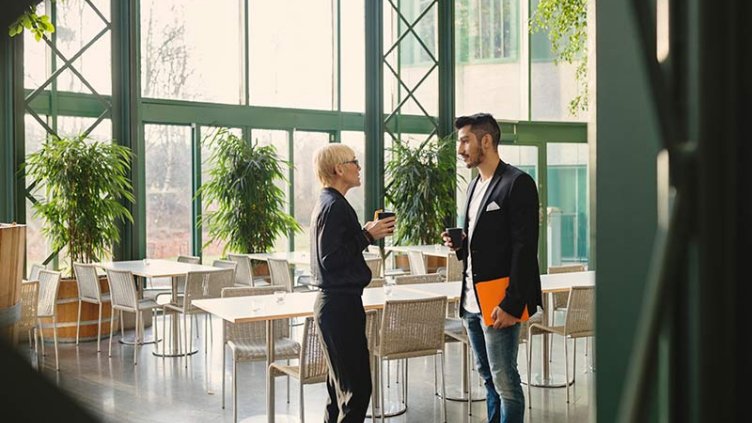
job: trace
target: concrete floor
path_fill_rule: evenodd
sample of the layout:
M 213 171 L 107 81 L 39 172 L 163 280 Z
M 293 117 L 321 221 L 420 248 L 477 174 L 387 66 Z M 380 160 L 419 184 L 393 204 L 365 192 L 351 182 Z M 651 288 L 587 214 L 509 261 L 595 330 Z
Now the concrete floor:
M 199 323 L 201 338 L 193 343 L 198 344 L 199 352 L 189 358 L 187 369 L 183 358 L 163 358 L 152 355 L 153 345 L 140 346 L 138 366 L 133 366 L 133 346 L 117 343 L 118 335 L 113 341 L 113 357 L 108 359 L 106 338 L 102 343 L 102 352 L 97 354 L 95 342 L 82 342 L 79 347 L 71 344 L 60 344 L 60 372 L 55 371 L 52 345 L 48 345 L 47 354 L 41 361 L 41 372 L 103 421 L 120 422 L 233 422 L 230 393 L 231 373 L 229 356 L 227 375 L 227 408 L 221 409 L 221 383 L 220 324 L 215 318 L 213 346 L 206 355 L 203 346 L 203 321 Z M 585 356 L 585 341 L 581 339 L 578 343 L 576 382 L 570 388 L 570 404 L 566 403 L 565 388 L 531 388 L 532 408 L 526 411 L 526 422 L 594 422 L 592 354 Z M 441 401 L 434 393 L 433 358 L 410 359 L 408 383 L 408 408 L 406 413 L 386 420 L 392 422 L 441 422 Z M 239 422 L 266 422 L 265 375 L 263 362 L 240 363 L 238 373 L 239 397 Z M 292 379 L 290 404 L 285 401 L 286 383 L 284 378 L 278 378 L 276 384 L 276 412 L 278 422 L 298 421 L 298 384 Z M 447 401 L 447 422 L 486 422 L 485 401 L 474 402 L 472 416 L 468 416 L 466 402 Z M 323 384 L 305 386 L 305 415 L 308 422 L 322 421 L 326 390 Z M 447 389 L 457 391 L 460 383 L 461 363 L 461 348 L 456 344 L 447 344 L 446 359 Z M 556 336 L 554 344 L 553 374 L 563 379 L 563 340 Z M 393 364 L 390 385 L 385 395 L 396 404 L 402 382 L 395 383 L 396 369 Z M 525 346 L 520 347 L 519 365 L 521 373 L 526 380 Z M 540 341 L 534 341 L 534 369 L 540 368 Z M 33 361 L 33 354 L 24 343 L 21 350 Z M 523 385 L 526 397 L 528 388 Z

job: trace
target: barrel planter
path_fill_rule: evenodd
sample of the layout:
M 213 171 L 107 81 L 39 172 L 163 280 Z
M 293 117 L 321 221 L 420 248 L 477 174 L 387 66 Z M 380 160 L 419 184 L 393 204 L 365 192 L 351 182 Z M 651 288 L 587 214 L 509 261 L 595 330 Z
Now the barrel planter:
M 78 288 L 77 281 L 73 278 L 62 278 L 58 292 L 56 313 L 58 342 L 76 342 L 76 327 L 78 308 Z M 98 315 L 99 305 L 82 301 L 79 341 L 85 341 L 96 340 L 97 334 Z M 110 335 L 110 323 L 111 309 L 109 301 L 102 304 L 102 327 L 101 334 L 103 338 Z M 52 325 L 50 319 L 43 319 L 42 323 L 45 341 L 53 340 Z M 105 276 L 100 276 L 99 281 L 102 294 L 109 292 L 109 286 Z
M 0 224 L 0 337 L 12 344 L 16 344 L 17 340 L 14 329 L 15 324 L 20 315 L 20 297 L 21 281 L 23 277 L 23 263 L 25 252 L 26 225 Z

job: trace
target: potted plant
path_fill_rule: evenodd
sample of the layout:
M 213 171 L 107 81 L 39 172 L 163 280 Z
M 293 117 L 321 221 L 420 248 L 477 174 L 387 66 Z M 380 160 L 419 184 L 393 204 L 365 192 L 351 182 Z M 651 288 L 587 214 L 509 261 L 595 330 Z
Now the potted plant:
M 399 221 L 394 235 L 394 243 L 403 245 L 434 244 L 438 242 L 439 234 L 445 229 L 448 218 L 455 213 L 455 179 L 457 175 L 454 166 L 456 162 L 454 147 L 454 137 L 452 135 L 439 139 L 431 138 L 414 147 L 407 142 L 396 138 L 390 150 L 392 155 L 386 166 L 386 174 L 389 182 L 386 187 L 386 198 L 393 206 Z
M 212 151 L 209 161 L 211 163 L 210 178 L 197 192 L 207 204 L 212 204 L 217 208 L 202 215 L 198 222 L 207 227 L 210 239 L 206 242 L 205 246 L 217 240 L 224 241 L 223 255 L 229 251 L 239 253 L 263 253 L 271 250 L 277 237 L 290 231 L 300 232 L 300 226 L 293 217 L 284 212 L 285 196 L 284 191 L 274 183 L 280 180 L 286 181 L 282 165 L 289 166 L 287 162 L 281 161 L 273 146 L 259 146 L 257 142 L 251 143 L 231 133 L 225 128 L 220 128 L 209 138 L 204 141 Z
M 134 202 L 128 175 L 131 153 L 128 148 L 109 142 L 93 141 L 83 134 L 65 139 L 50 134 L 39 151 L 28 155 L 25 164 L 26 174 L 32 181 L 37 200 L 32 207 L 36 216 L 43 219 L 43 232 L 49 240 L 54 253 L 47 260 L 64 251 L 59 267 L 69 278 L 61 280 L 58 296 L 59 335 L 63 341 L 75 339 L 75 325 L 77 314 L 77 302 L 64 300 L 78 297 L 77 285 L 72 275 L 72 262 L 91 263 L 111 257 L 111 247 L 121 239 L 118 224 L 127 219 L 132 221 L 132 217 L 124 202 Z M 98 309 L 95 305 L 84 302 L 81 313 L 81 321 L 97 320 Z M 106 279 L 102 277 L 100 284 L 104 292 L 108 291 Z M 103 320 L 108 317 L 110 310 L 108 306 L 103 309 Z M 109 323 L 103 325 L 103 334 L 109 333 Z M 82 337 L 87 338 L 88 328 L 82 327 Z M 96 334 L 96 323 L 92 328 Z
M 127 174 L 130 164 L 130 150 L 126 147 L 108 142 L 93 141 L 82 135 L 64 139 L 50 134 L 40 150 L 27 156 L 25 167 L 27 176 L 33 180 L 32 185 L 45 194 L 32 207 L 36 215 L 44 220 L 43 232 L 50 240 L 53 251 L 60 252 L 63 248 L 67 248 L 67 258 L 76 262 L 89 263 L 110 257 L 112 245 L 120 240 L 118 224 L 127 219 L 132 221 L 132 217 L 122 200 L 130 202 L 134 200 Z M 71 267 L 60 266 L 66 269 Z

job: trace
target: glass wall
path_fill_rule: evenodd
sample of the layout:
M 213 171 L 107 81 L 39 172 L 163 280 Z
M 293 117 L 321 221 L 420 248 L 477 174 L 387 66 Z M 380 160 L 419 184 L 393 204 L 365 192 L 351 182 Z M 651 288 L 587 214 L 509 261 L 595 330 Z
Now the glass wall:
M 547 211 L 548 219 L 547 231 L 548 241 L 548 265 L 552 266 L 570 263 L 588 262 L 589 225 L 588 218 L 589 213 L 588 198 L 588 145 L 582 144 L 549 143 L 547 147 L 548 197 L 548 207 Z
M 192 218 L 192 136 L 190 127 L 161 125 L 145 125 L 146 237 L 147 257 L 173 259 L 180 255 L 192 255 L 192 229 L 194 225 Z
M 195 158 L 193 126 L 205 136 L 218 126 L 230 127 L 262 145 L 274 145 L 281 159 L 292 163 L 288 182 L 278 181 L 289 197 L 286 206 L 305 231 L 280 237 L 274 246 L 276 250 L 307 249 L 310 212 L 321 188 L 313 173 L 311 158 L 316 148 L 337 140 L 353 148 L 360 163 L 362 186 L 349 191 L 347 197 L 362 220 L 370 219 L 374 211 L 365 209 L 365 168 L 374 161 L 366 159 L 363 113 L 365 109 L 365 0 L 253 0 L 220 0 L 211 4 L 197 0 L 139 0 L 140 68 L 139 119 L 144 139 L 129 140 L 135 145 L 144 144 L 145 152 L 136 158 L 136 172 L 146 172 L 139 188 L 146 214 L 134 224 L 146 232 L 136 231 L 132 241 L 150 257 L 170 258 L 199 251 L 193 240 L 208 241 L 207 230 L 195 228 L 193 172 L 201 171 L 200 180 L 208 178 L 210 152 L 204 145 Z M 568 115 L 567 104 L 575 86 L 572 68 L 555 64 L 545 34 L 529 34 L 527 22 L 531 6 L 528 0 L 460 0 L 455 3 L 456 78 L 455 83 L 456 115 L 488 111 L 501 120 L 576 120 L 582 117 Z M 24 84 L 32 91 L 82 47 L 88 48 L 73 63 L 78 73 L 67 69 L 34 100 L 32 109 L 46 125 L 70 136 L 88 129 L 100 114 L 110 112 L 108 102 L 96 101 L 93 91 L 111 100 L 110 1 L 72 0 L 39 4 L 39 12 L 55 13 L 57 30 L 53 40 L 60 54 L 25 33 Z M 384 107 L 393 135 L 416 145 L 429 137 L 437 120 L 439 91 L 449 89 L 438 85 L 438 3 L 430 0 L 384 1 Z M 527 130 L 517 134 L 518 122 L 511 123 L 512 135 L 505 129 L 505 144 L 500 148 L 502 159 L 523 168 L 538 181 L 543 171 L 548 179 L 547 206 L 562 210 L 559 247 L 562 261 L 581 261 L 587 258 L 586 157 L 579 152 L 574 160 L 570 149 L 581 150 L 585 145 L 557 144 L 546 147 L 552 126 L 521 122 Z M 38 261 L 50 255 L 27 201 L 27 220 L 29 224 L 29 257 Z M 37 150 L 46 133 L 42 124 L 30 115 L 26 115 L 26 153 Z M 465 190 L 473 174 L 458 160 L 458 222 L 464 218 Z M 112 124 L 106 118 L 92 130 L 93 139 L 112 140 Z M 212 243 L 201 252 L 207 262 L 221 255 L 222 243 Z M 385 161 L 390 159 L 391 134 L 385 134 Z M 539 152 L 546 148 L 548 163 L 538 163 Z M 204 213 L 212 209 L 212 204 L 201 204 Z

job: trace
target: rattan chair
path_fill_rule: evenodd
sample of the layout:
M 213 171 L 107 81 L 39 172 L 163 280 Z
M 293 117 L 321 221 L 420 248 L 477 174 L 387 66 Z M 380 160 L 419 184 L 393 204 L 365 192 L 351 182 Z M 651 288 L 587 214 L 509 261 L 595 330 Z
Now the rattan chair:
M 39 279 L 39 273 L 40 271 L 45 269 L 46 268 L 42 265 L 38 264 L 32 264 L 29 274 L 28 281 L 38 281 Z
M 95 265 L 91 264 L 73 263 L 73 267 L 78 287 L 78 309 L 76 329 L 76 345 L 79 345 L 80 323 L 82 304 L 84 302 L 90 303 L 98 305 L 97 353 L 101 351 L 100 347 L 102 319 L 102 310 L 103 304 L 111 302 L 111 297 L 109 293 L 102 293 Z
M 271 279 L 273 285 L 282 286 L 289 292 L 306 292 L 311 290 L 306 286 L 295 286 L 290 272 L 288 260 L 269 258 L 267 261 L 269 268 Z
M 550 294 L 551 304 L 546 304 L 548 298 L 544 298 L 544 310 L 550 314 L 552 320 L 551 324 L 556 324 L 556 312 L 566 313 L 566 308 L 569 292 L 567 291 L 561 291 L 559 292 L 554 292 Z M 575 272 L 584 272 L 586 268 L 585 264 L 567 264 L 569 265 L 552 266 L 548 267 L 548 274 L 555 274 Z M 553 343 L 549 343 L 549 361 L 551 361 L 553 354 Z
M 56 303 L 60 280 L 60 272 L 56 272 L 43 269 L 39 271 L 39 289 L 37 311 L 37 319 L 41 341 L 42 351 L 42 355 L 46 356 L 41 320 L 44 319 L 51 319 L 56 363 L 56 370 L 59 370 L 58 344 L 57 339 Z
M 17 333 L 27 332 L 30 350 L 32 347 L 37 357 L 37 368 L 38 366 L 38 354 L 36 354 L 38 350 L 37 337 L 37 312 L 38 306 L 39 284 L 38 280 L 23 281 L 21 285 L 20 297 L 21 305 L 21 315 L 15 326 Z
M 324 347 L 320 341 L 317 326 L 315 325 L 313 317 L 308 317 L 304 320 L 302 341 L 298 361 L 298 365 L 285 365 L 278 363 L 272 363 L 269 367 L 269 373 L 270 377 L 287 376 L 299 380 L 299 410 L 300 422 L 303 423 L 305 419 L 304 414 L 304 386 L 308 384 L 313 384 L 326 382 L 328 373 L 328 369 Z
M 212 267 L 227 269 L 232 269 L 232 278 L 233 284 L 235 284 L 237 267 L 238 263 L 234 261 L 226 260 L 214 260 L 212 263 Z
M 472 355 L 472 350 L 467 332 L 461 319 L 452 317 L 446 317 L 444 327 L 445 342 L 459 342 L 462 346 L 462 355 L 465 362 L 463 365 L 467 369 L 465 382 L 468 390 L 467 394 L 468 416 L 472 416 L 472 405 L 473 399 L 471 394 L 472 390 L 472 370 L 473 366 Z
M 443 280 L 442 276 L 437 273 L 431 273 L 433 274 L 413 275 L 396 276 L 395 281 L 396 285 L 422 284 L 423 283 L 433 283 L 442 282 Z
M 426 262 L 423 253 L 419 251 L 409 250 L 407 254 L 409 262 L 411 275 L 423 275 L 427 274 Z
M 531 323 L 528 330 L 528 346 L 534 330 L 538 330 L 542 333 L 556 334 L 565 338 L 564 346 L 565 360 L 565 380 L 567 392 L 567 403 L 569 403 L 569 385 L 574 382 L 574 373 L 576 369 L 576 342 L 574 342 L 573 367 L 573 377 L 570 383 L 569 375 L 568 352 L 568 339 L 575 339 L 583 337 L 592 337 L 594 334 L 594 320 L 593 316 L 594 294 L 594 286 L 578 286 L 570 288 L 567 305 L 567 313 L 565 319 L 564 325 L 558 326 L 551 326 L 540 323 Z M 531 349 L 528 347 L 528 381 L 530 381 L 531 373 Z M 528 397 L 530 397 L 530 384 L 528 384 Z
M 234 280 L 234 273 L 232 269 L 224 269 L 217 271 L 204 271 L 188 272 L 185 277 L 185 286 L 184 293 L 176 300 L 162 306 L 163 316 L 163 333 L 166 333 L 166 316 L 168 311 L 176 313 L 182 314 L 183 318 L 183 350 L 186 354 L 185 366 L 187 369 L 188 363 L 188 352 L 192 350 L 192 343 L 193 339 L 192 334 L 193 326 L 188 327 L 187 320 L 187 315 L 207 314 L 204 310 L 198 308 L 193 305 L 193 301 L 201 299 L 216 298 L 221 297 L 222 289 L 233 286 Z M 208 338 L 205 338 L 205 349 L 208 349 Z M 211 327 L 209 324 L 210 320 L 207 320 L 207 326 Z M 205 330 L 205 336 L 209 331 Z M 211 318 L 210 314 L 206 315 Z
M 444 354 L 444 319 L 446 312 L 447 297 L 436 297 L 423 299 L 386 301 L 381 322 L 379 345 L 375 350 L 375 356 L 379 359 L 379 375 L 383 375 L 383 362 L 386 361 L 428 356 L 441 356 L 442 397 L 444 421 L 446 421 L 446 397 L 443 352 Z M 407 405 L 407 378 L 408 374 L 406 361 L 404 368 L 403 391 L 403 402 Z M 380 402 L 383 409 L 384 399 L 384 392 L 383 383 L 380 383 Z M 385 413 L 381 412 L 382 422 Z
M 114 318 L 116 309 L 120 312 L 120 323 L 122 332 L 123 320 L 123 312 L 130 312 L 135 314 L 134 361 L 134 366 L 137 365 L 137 355 L 139 342 L 144 333 L 142 312 L 145 310 L 152 310 L 153 321 L 156 322 L 156 318 L 155 311 L 159 306 L 154 299 L 139 299 L 136 288 L 136 283 L 131 272 L 108 269 L 106 269 L 107 276 L 111 298 L 111 302 L 112 310 L 110 322 L 109 357 L 112 357 L 112 339 L 115 331 Z M 158 342 L 157 325 L 154 325 L 155 350 Z
M 227 254 L 228 261 L 229 260 L 237 263 L 235 278 L 235 286 L 267 286 L 271 284 L 264 278 L 260 277 L 256 278 L 253 274 L 253 271 L 251 259 L 247 255 L 241 254 Z
M 382 277 L 382 273 L 383 261 L 380 257 L 366 257 L 365 261 L 372 273 L 372 278 L 378 278 Z
M 372 278 L 368 285 L 367 284 L 366 288 L 374 288 L 383 287 L 385 280 L 384 278 Z
M 266 360 L 266 323 L 262 321 L 246 323 L 232 323 L 224 321 L 224 334 L 222 360 L 222 408 L 225 409 L 225 362 L 224 345 L 231 349 L 233 381 L 232 386 L 233 421 L 237 422 L 237 362 Z M 295 359 L 299 357 L 301 345 L 297 342 L 290 338 L 290 325 L 288 319 L 279 319 L 274 321 L 274 328 L 275 340 L 274 344 L 275 358 L 280 359 Z M 224 288 L 221 294 L 222 298 L 233 297 L 263 295 L 270 295 L 277 291 L 285 288 L 275 285 L 262 287 L 234 287 Z M 289 400 L 289 378 L 288 380 L 288 402 Z

